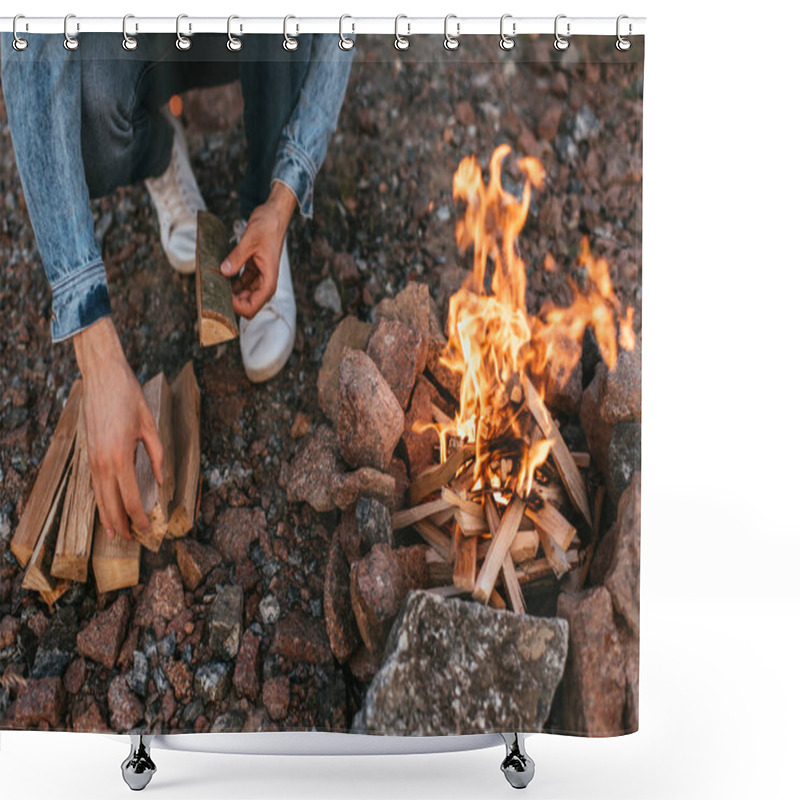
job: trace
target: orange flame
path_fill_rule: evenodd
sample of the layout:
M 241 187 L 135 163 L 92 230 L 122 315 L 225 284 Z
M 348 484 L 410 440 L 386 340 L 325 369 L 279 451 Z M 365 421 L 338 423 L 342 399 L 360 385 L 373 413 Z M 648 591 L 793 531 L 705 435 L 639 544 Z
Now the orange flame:
M 502 459 L 515 459 L 514 486 L 524 496 L 530 494 L 536 469 L 548 458 L 550 442 L 542 438 L 529 416 L 523 413 L 524 379 L 529 376 L 541 388 L 545 377 L 565 382 L 580 359 L 585 328 L 593 327 L 603 359 L 612 370 L 617 360 L 617 342 L 626 349 L 634 348 L 633 308 L 623 311 L 612 285 L 606 260 L 594 258 L 584 237 L 577 263 L 586 273 L 585 288 L 566 277 L 574 298 L 569 307 L 546 306 L 534 317 L 526 309 L 526 265 L 518 253 L 517 240 L 527 220 L 533 188 L 542 189 L 546 175 L 543 165 L 535 158 L 522 158 L 517 164 L 525 179 L 521 200 L 502 188 L 501 167 L 511 148 L 501 144 L 490 159 L 488 183 L 484 183 L 481 169 L 475 157 L 463 158 L 453 178 L 453 197 L 466 203 L 464 216 L 456 222 L 456 239 L 461 251 L 473 248 L 473 270 L 459 291 L 450 298 L 447 329 L 448 341 L 440 362 L 460 378 L 459 410 L 452 423 L 435 423 L 440 439 L 442 460 L 446 459 L 449 436 L 476 444 L 475 487 L 500 488 L 505 480 L 496 466 Z M 548 252 L 544 267 L 553 272 L 557 265 Z M 486 290 L 487 273 L 490 269 L 490 292 Z

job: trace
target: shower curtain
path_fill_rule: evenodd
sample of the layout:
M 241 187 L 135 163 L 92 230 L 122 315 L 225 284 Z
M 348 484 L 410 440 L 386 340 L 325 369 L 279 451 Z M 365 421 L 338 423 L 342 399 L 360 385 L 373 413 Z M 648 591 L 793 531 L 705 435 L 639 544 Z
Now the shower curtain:
M 436 37 L 412 37 L 406 50 L 384 36 L 359 35 L 352 48 L 337 35 L 184 36 L 144 34 L 124 48 L 119 34 L 86 34 L 71 44 L 59 35 L 29 33 L 25 49 L 3 33 L 0 108 L 0 394 L 0 729 L 166 733 L 317 730 L 392 735 L 441 735 L 518 731 L 610 736 L 638 729 L 642 284 L 641 254 L 643 37 L 625 51 L 606 36 L 572 36 L 563 50 L 548 36 L 519 36 L 504 50 L 495 36 L 468 36 L 452 51 Z

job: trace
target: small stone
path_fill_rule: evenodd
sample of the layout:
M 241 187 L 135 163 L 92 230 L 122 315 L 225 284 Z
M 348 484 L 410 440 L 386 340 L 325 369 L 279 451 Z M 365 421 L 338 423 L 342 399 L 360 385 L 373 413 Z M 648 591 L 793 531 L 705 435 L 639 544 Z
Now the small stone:
M 339 397 L 339 408 L 337 428 L 337 437 L 340 454 L 353 467 L 372 467 L 382 471 L 390 464 L 394 449 L 402 435 L 404 424 L 403 411 L 391 389 L 372 360 L 363 352 L 350 350 L 345 355 L 340 366 Z
M 230 710 L 223 713 L 216 718 L 211 728 L 211 733 L 237 733 L 242 732 L 245 720 L 245 716 L 241 711 L 235 710 Z
M 182 703 L 184 703 L 191 698 L 191 694 L 193 679 L 192 672 L 187 664 L 183 661 L 170 658 L 164 664 L 164 671 L 177 699 Z M 169 714 L 168 719 L 174 714 Z
M 351 507 L 361 497 L 369 497 L 379 501 L 390 507 L 394 508 L 396 504 L 396 481 L 392 476 L 371 467 L 363 467 L 352 472 L 334 474 L 330 488 L 330 496 L 332 501 L 337 508 L 344 510 Z
M 559 101 L 549 104 L 540 118 L 538 123 L 537 132 L 540 139 L 551 143 L 557 135 L 563 112 L 563 103 Z
M 203 712 L 204 707 L 202 699 L 196 698 L 186 705 L 183 710 L 182 717 L 184 723 L 188 726 L 193 725 L 197 719 Z
M 108 704 L 111 728 L 121 733 L 129 732 L 143 719 L 145 710 L 143 705 L 128 686 L 124 676 L 118 675 L 111 681 L 108 691 Z
M 341 298 L 336 284 L 332 278 L 328 277 L 321 281 L 317 286 L 314 292 L 314 300 L 317 305 L 322 308 L 331 311 L 335 314 L 340 314 L 342 310 Z
M 425 366 L 427 354 L 420 333 L 409 324 L 399 320 L 381 319 L 371 336 L 366 352 L 374 362 L 394 393 L 402 409 L 407 407 L 416 379 L 422 372 Z
M 143 698 L 147 695 L 149 671 L 149 667 L 147 659 L 145 655 L 142 651 L 136 650 L 133 655 L 133 662 L 131 670 L 127 674 L 126 679 L 130 688 L 138 695 Z
M 563 98 L 568 94 L 568 82 L 566 74 L 560 71 L 554 75 L 552 86 L 552 93 Z
M 233 676 L 233 685 L 238 695 L 253 700 L 257 700 L 261 687 L 259 677 L 259 647 L 260 643 L 258 638 L 252 631 L 246 630 L 243 636 L 237 659 Z
M 209 648 L 214 655 L 221 659 L 232 660 L 236 658 L 241 640 L 244 598 L 242 587 L 235 585 L 222 587 L 214 599 L 208 618 L 206 626 Z
M 83 686 L 86 676 L 87 665 L 84 657 L 79 657 L 71 663 L 65 672 L 63 680 L 64 687 L 69 694 L 78 694 Z
M 355 512 L 355 526 L 358 537 L 362 545 L 362 554 L 365 555 L 375 544 L 386 544 L 390 546 L 394 544 L 391 516 L 389 509 L 379 501 L 372 498 L 362 497 L 357 502 Z
M 336 254 L 333 259 L 333 272 L 338 282 L 343 285 L 357 283 L 360 277 L 358 267 L 354 258 L 350 253 L 344 252 Z
M 578 111 L 573 120 L 571 127 L 572 139 L 577 143 L 595 138 L 599 132 L 601 127 L 600 122 L 596 116 L 588 106 L 584 103 Z
M 455 116 L 457 121 L 460 125 L 465 127 L 470 125 L 474 125 L 476 121 L 476 117 L 475 112 L 471 104 L 467 101 L 461 101 L 456 105 Z
M 58 728 L 61 724 L 66 704 L 66 696 L 61 678 L 56 675 L 39 679 L 28 679 L 24 687 L 20 689 L 15 706 L 15 725 L 28 728 L 45 723 L 52 729 Z
M 272 719 L 277 722 L 282 721 L 288 714 L 290 699 L 290 686 L 289 679 L 284 676 L 278 676 L 267 679 L 264 683 L 262 691 L 262 701 Z
M 372 324 L 359 321 L 355 316 L 347 316 L 341 321 L 332 334 L 327 344 L 320 368 L 317 381 L 319 406 L 328 419 L 335 424 L 338 416 L 339 388 L 339 367 L 346 349 L 361 350 L 365 349 L 372 330 Z
M 431 361 L 430 344 L 435 340 L 443 340 L 441 325 L 438 312 L 427 285 L 421 282 L 411 282 L 395 296 L 384 298 L 375 309 L 375 320 L 386 319 L 403 321 L 410 325 L 418 332 L 423 343 L 423 351 L 426 355 L 425 360 L 430 368 Z
M 275 624 L 280 617 L 281 609 L 279 602 L 274 595 L 267 595 L 259 602 L 259 613 L 262 621 L 265 626 Z
M 300 450 L 289 465 L 286 482 L 287 500 L 291 502 L 306 502 L 319 512 L 332 511 L 336 506 L 331 496 L 331 486 L 334 476 L 342 472 L 343 466 L 336 449 L 336 433 L 327 425 L 319 425 L 309 439 L 304 442 Z
M 350 577 L 350 594 L 353 609 L 360 634 L 367 648 L 373 652 L 382 650 L 405 595 L 405 588 L 402 570 L 391 547 L 385 543 L 374 546 L 366 557 L 352 566 Z
M 319 664 L 331 662 L 332 655 L 323 621 L 306 615 L 297 611 L 292 611 L 277 624 L 270 650 L 270 654 L 282 656 L 294 662 L 305 662 Z
M 108 727 L 102 713 L 94 700 L 90 698 L 86 704 L 77 713 L 73 712 L 72 725 L 72 731 L 82 733 L 95 733 L 107 731 Z
M 569 653 L 562 688 L 563 727 L 572 733 L 596 736 L 617 735 L 625 732 L 623 718 L 626 696 L 626 679 L 622 646 L 614 624 L 612 599 L 607 590 L 601 586 L 579 595 L 561 594 L 558 601 L 558 615 L 569 622 Z
M 42 633 L 31 672 L 31 677 L 35 679 L 56 676 L 61 677 L 69 664 L 74 658 L 76 646 L 77 626 L 77 618 L 75 609 L 71 607 L 60 608 L 51 619 Z
M 249 559 L 250 546 L 254 541 L 258 541 L 260 533 L 267 525 L 265 513 L 261 508 L 234 507 L 225 509 L 215 522 L 215 527 L 213 539 L 215 546 L 225 559 L 237 562 Z
M 16 618 L 10 615 L 5 615 L 0 622 L 0 651 L 4 650 L 14 645 L 16 638 L 20 631 L 21 627 L 20 621 Z
M 181 539 L 176 546 L 176 554 L 178 566 L 183 580 L 184 586 L 191 591 L 195 590 L 212 569 L 222 563 L 222 557 L 215 549 L 205 546 L 193 539 Z
M 348 662 L 348 665 L 354 677 L 359 681 L 363 683 L 367 683 L 372 680 L 380 668 L 383 654 L 383 651 L 374 653 L 369 650 L 362 644 Z
M 432 401 L 437 392 L 425 377 L 420 377 L 417 381 L 405 419 L 404 431 L 402 437 L 405 448 L 409 466 L 409 471 L 412 481 L 427 468 L 436 463 L 436 451 L 439 444 L 439 438 L 435 429 L 429 427 L 434 421 Z
M 290 435 L 292 439 L 299 439 L 304 437 L 310 432 L 312 420 L 310 416 L 300 410 L 295 416 L 290 431 Z
M 205 703 L 216 703 L 222 701 L 229 693 L 231 682 L 231 665 L 223 662 L 211 662 L 202 666 L 196 671 L 194 683 L 195 692 L 202 698 Z
M 127 627 L 130 615 L 130 602 L 127 595 L 121 595 L 110 608 L 96 615 L 77 635 L 77 649 L 83 656 L 103 665 L 108 669 L 114 668 L 118 654 L 127 632 Z
M 326 628 L 332 652 L 336 659 L 341 662 L 347 661 L 361 643 L 357 625 L 350 600 L 350 565 L 339 540 L 339 536 L 335 533 L 332 539 L 325 573 L 324 592 L 324 612 Z
M 641 343 L 639 341 L 633 351 L 620 350 L 614 371 L 606 371 L 600 394 L 600 415 L 605 422 L 613 425 L 623 422 L 640 422 L 642 401 L 642 376 Z
M 153 572 L 147 585 L 138 601 L 134 618 L 134 624 L 140 627 L 152 625 L 158 620 L 168 622 L 186 607 L 182 582 L 178 567 L 173 563 L 164 569 Z

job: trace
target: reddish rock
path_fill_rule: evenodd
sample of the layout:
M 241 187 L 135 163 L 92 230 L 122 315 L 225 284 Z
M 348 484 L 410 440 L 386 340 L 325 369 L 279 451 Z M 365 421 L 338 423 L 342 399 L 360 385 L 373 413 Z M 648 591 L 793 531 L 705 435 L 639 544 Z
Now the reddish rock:
M 139 627 L 133 627 L 128 634 L 120 650 L 117 661 L 117 666 L 123 670 L 129 669 L 133 662 L 133 654 L 138 645 L 139 631 Z
M 280 655 L 294 662 L 305 662 L 321 664 L 331 661 L 332 655 L 328 640 L 324 622 L 296 611 L 292 611 L 277 623 L 270 649 L 271 654 Z
M 603 419 L 600 413 L 600 394 L 605 375 L 602 368 L 599 364 L 591 383 L 583 392 L 580 411 L 580 423 L 586 437 L 591 457 L 601 474 L 607 475 L 609 448 L 613 431 L 613 427 Z
M 553 78 L 552 89 L 553 94 L 564 98 L 568 92 L 568 82 L 566 74 L 564 72 L 558 71 Z
M 176 548 L 177 563 L 183 580 L 184 586 L 191 591 L 195 590 L 211 570 L 222 562 L 222 556 L 213 548 L 204 546 L 195 540 L 186 538 L 178 541 Z
M 90 698 L 87 703 L 75 711 L 72 718 L 72 730 L 81 733 L 89 733 L 104 732 L 109 730 L 105 720 L 96 702 Z
M 5 615 L 0 622 L 0 651 L 12 646 L 15 642 L 21 628 L 21 625 L 18 619 L 9 615 Z
M 357 283 L 360 277 L 358 267 L 354 257 L 349 252 L 341 252 L 334 255 L 332 267 L 334 275 L 339 283 L 343 285 Z
M 362 644 L 349 661 L 348 665 L 354 677 L 359 681 L 363 683 L 369 683 L 381 667 L 382 655 L 382 651 L 373 653 Z
M 175 694 L 172 689 L 167 689 L 164 693 L 161 702 L 160 716 L 163 722 L 168 726 L 170 726 L 170 722 L 177 711 L 177 704 Z
M 15 705 L 15 726 L 29 728 L 45 723 L 52 730 L 60 727 L 66 704 L 66 696 L 61 677 L 47 677 L 40 679 L 28 679 L 24 687 L 20 689 Z
M 216 519 L 213 540 L 216 547 L 226 560 L 241 561 L 248 559 L 250 546 L 254 541 L 258 541 L 260 533 L 266 526 L 266 518 L 264 512 L 261 508 L 243 508 L 228 508 Z
M 134 619 L 134 624 L 140 627 L 151 625 L 157 620 L 167 623 L 185 608 L 185 599 L 180 573 L 177 566 L 173 564 L 164 569 L 153 572 L 148 583 L 137 604 Z
M 324 588 L 324 613 L 327 632 L 331 650 L 338 661 L 343 662 L 347 661 L 361 643 L 357 625 L 350 600 L 350 565 L 342 547 L 339 536 L 335 533 L 332 539 L 326 568 Z
M 108 704 L 111 728 L 121 733 L 127 733 L 138 724 L 144 717 L 144 706 L 130 689 L 123 675 L 118 675 L 111 681 L 108 691 Z
M 435 341 L 443 342 L 443 338 L 439 316 L 436 306 L 430 294 L 427 284 L 419 282 L 411 282 L 395 296 L 384 298 L 375 309 L 375 321 L 382 319 L 400 320 L 412 326 L 419 334 L 422 340 L 426 363 L 430 366 L 430 358 L 429 345 Z
M 642 375 L 641 342 L 637 341 L 636 346 L 632 352 L 620 349 L 615 369 L 610 372 L 598 364 L 598 370 L 605 373 L 600 392 L 600 415 L 605 422 L 615 425 L 620 422 L 641 421 L 642 391 Z
M 300 449 L 288 468 L 286 478 L 287 499 L 291 502 L 306 502 L 319 512 L 334 510 L 336 506 L 331 496 L 331 487 L 335 477 L 342 473 L 343 465 L 337 453 L 336 434 L 328 425 L 319 425 L 308 439 L 304 441 Z
M 551 411 L 558 411 L 571 415 L 579 415 L 582 399 L 582 369 L 580 359 L 570 371 L 548 371 L 545 383 L 545 404 Z
M 361 637 L 368 649 L 373 652 L 381 651 L 386 642 L 391 627 L 406 593 L 403 572 L 395 553 L 389 545 L 381 544 L 374 546 L 367 556 L 352 566 L 350 577 L 350 592 L 353 609 Z
M 261 688 L 259 676 L 259 639 L 252 631 L 248 630 L 244 634 L 239 651 L 233 676 L 233 685 L 238 695 L 253 700 L 257 699 Z
M 455 116 L 457 121 L 460 125 L 465 127 L 470 125 L 474 125 L 476 121 L 476 117 L 475 112 L 471 104 L 467 101 L 461 101 L 456 105 Z
M 404 421 L 403 411 L 391 389 L 373 361 L 364 352 L 349 350 L 345 354 L 340 366 L 339 397 L 339 408 L 337 428 L 337 438 L 340 454 L 353 467 L 371 467 L 383 471 L 389 466 L 394 449 L 403 433 Z
M 407 469 L 405 463 L 401 458 L 394 457 L 388 468 L 387 474 L 393 478 L 395 482 L 394 494 L 392 503 L 384 502 L 392 510 L 396 510 L 405 507 L 406 503 L 406 496 L 410 483 Z
M 422 376 L 417 382 L 405 420 L 405 425 L 402 437 L 408 461 L 410 477 L 413 480 L 426 469 L 436 463 L 439 438 L 435 429 L 429 427 L 434 420 L 432 400 L 438 394 L 432 385 Z
M 207 635 L 209 648 L 214 655 L 221 659 L 232 660 L 236 658 L 241 641 L 244 599 L 242 586 L 230 585 L 221 588 L 216 595 L 207 618 Z
M 427 354 L 420 333 L 409 324 L 398 320 L 381 319 L 371 336 L 366 353 L 374 362 L 394 393 L 401 407 L 405 409 L 408 405 L 416 378 L 424 369 Z
M 395 508 L 397 489 L 395 479 L 390 475 L 370 467 L 363 467 L 352 472 L 338 473 L 333 476 L 330 487 L 330 496 L 335 506 L 343 510 L 350 507 L 361 497 L 369 497 L 378 500 L 391 508 Z
M 355 316 L 347 316 L 338 325 L 329 339 L 322 361 L 317 381 L 319 406 L 328 419 L 335 424 L 338 416 L 339 391 L 339 368 L 346 349 L 361 350 L 365 349 L 372 330 L 372 324 L 359 321 Z
M 429 548 L 425 545 L 416 545 L 408 547 L 399 548 L 394 551 L 402 574 L 405 593 L 418 589 L 428 588 L 430 579 L 426 554 Z
M 599 587 L 582 594 L 560 594 L 558 602 L 558 615 L 569 622 L 569 640 L 568 655 L 562 687 L 563 693 L 563 724 L 566 731 L 593 736 L 616 735 L 626 732 L 623 716 L 626 702 L 626 679 L 623 647 L 614 623 L 612 599 L 605 587 Z
M 277 722 L 285 719 L 288 714 L 290 699 L 290 686 L 289 679 L 284 676 L 275 676 L 277 677 L 268 678 L 264 683 L 262 691 L 262 701 L 272 719 Z
M 537 131 L 539 138 L 548 142 L 552 142 L 557 134 L 563 113 L 563 103 L 559 101 L 548 105 L 538 122 Z
M 309 415 L 299 410 L 295 416 L 290 431 L 290 435 L 292 439 L 299 439 L 304 437 L 310 432 L 312 421 Z
M 130 615 L 130 602 L 127 595 L 121 595 L 110 608 L 96 615 L 77 635 L 77 648 L 79 653 L 85 657 L 101 664 L 110 670 L 114 667 L 119 652 L 127 632 L 127 627 Z
M 172 687 L 175 695 L 180 702 L 185 704 L 192 696 L 193 673 L 187 664 L 182 660 L 178 660 L 171 658 L 166 661 L 163 665 L 163 669 L 168 681 Z M 173 715 L 168 714 L 167 721 Z
M 86 676 L 87 665 L 84 657 L 79 657 L 71 663 L 65 672 L 63 680 L 64 687 L 69 694 L 78 694 L 83 686 Z

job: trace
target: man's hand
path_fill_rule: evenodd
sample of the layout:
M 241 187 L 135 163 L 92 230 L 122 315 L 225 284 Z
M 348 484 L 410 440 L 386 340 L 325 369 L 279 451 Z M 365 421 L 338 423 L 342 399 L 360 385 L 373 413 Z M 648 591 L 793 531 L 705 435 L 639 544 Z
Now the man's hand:
M 275 293 L 277 286 L 281 251 L 289 224 L 296 205 L 294 194 L 283 184 L 276 181 L 266 202 L 253 211 L 241 240 L 219 268 L 225 277 L 234 278 L 244 266 L 244 271 L 233 283 L 233 307 L 235 312 L 248 319 L 252 318 Z
M 149 531 L 149 521 L 143 507 L 134 468 L 135 451 L 139 440 L 143 441 L 151 461 L 154 474 L 160 485 L 162 481 L 163 450 L 153 418 L 138 382 L 127 362 L 111 318 L 104 318 L 73 337 L 76 356 L 83 378 L 84 387 L 83 400 L 92 483 L 102 526 L 112 538 L 115 532 L 129 539 L 130 535 L 128 516 L 132 519 L 136 528 L 144 532 Z

